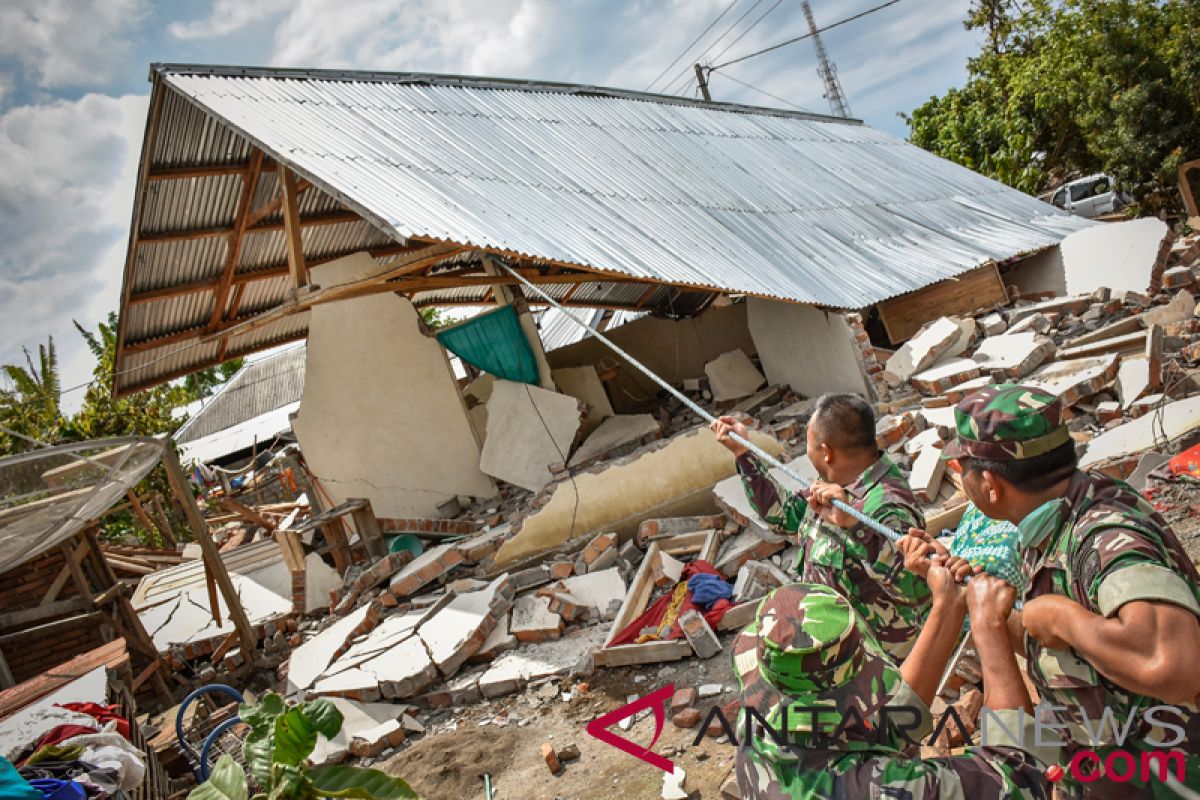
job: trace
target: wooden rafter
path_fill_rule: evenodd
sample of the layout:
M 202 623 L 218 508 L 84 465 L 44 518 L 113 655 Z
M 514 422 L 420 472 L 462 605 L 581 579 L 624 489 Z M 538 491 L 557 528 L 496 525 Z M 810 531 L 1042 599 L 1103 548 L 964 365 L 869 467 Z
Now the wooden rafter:
M 282 188 L 281 183 L 280 191 L 276 193 L 273 199 L 262 206 L 252 211 L 248 225 L 253 226 L 257 224 L 269 216 L 277 212 L 281 209 L 283 201 Z M 314 185 L 305 179 L 300 179 L 296 181 L 296 194 L 299 195 L 312 188 Z
M 234 229 L 227 226 L 152 233 L 144 233 L 139 236 L 139 243 L 158 243 L 180 241 L 187 241 L 206 238 L 224 237 L 234 233 Z M 299 219 L 299 226 L 303 228 L 360 221 L 361 217 L 353 211 L 339 210 L 319 215 Z M 279 221 L 257 225 L 246 229 L 246 233 L 253 234 L 285 230 L 285 221 Z
M 309 284 L 309 275 L 305 260 L 302 236 L 302 223 L 299 215 L 297 186 L 294 173 L 288 169 L 280 168 L 279 179 L 282 198 L 281 208 L 285 233 L 289 270 L 293 288 L 297 290 Z
M 649 300 L 652 295 L 660 288 L 659 285 L 652 285 L 647 288 L 645 292 L 635 301 L 634 306 L 639 308 L 642 307 L 645 302 Z
M 249 217 L 264 158 L 261 150 L 255 150 L 249 166 L 242 176 L 242 191 L 234 226 L 229 236 L 226 262 L 220 279 L 214 291 L 215 300 L 208 326 L 210 330 L 214 329 L 224 316 L 237 265 L 240 259 L 245 231 L 249 224 Z
M 171 180 L 243 174 L 252 166 L 253 156 L 251 161 L 229 164 L 199 165 L 193 165 L 173 167 L 162 167 L 151 169 L 147 175 L 147 180 L 153 182 Z M 263 164 L 261 168 L 263 172 L 270 172 L 276 170 L 276 163 L 268 162 Z

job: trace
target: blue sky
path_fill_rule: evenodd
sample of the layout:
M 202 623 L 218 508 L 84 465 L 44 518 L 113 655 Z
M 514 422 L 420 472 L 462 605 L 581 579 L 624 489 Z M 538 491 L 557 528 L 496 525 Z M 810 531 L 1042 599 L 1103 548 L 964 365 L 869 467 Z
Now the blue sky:
M 0 8 L 0 243 L 0 360 L 11 363 L 52 335 L 59 350 L 65 388 L 90 379 L 91 358 L 71 324 L 73 318 L 91 328 L 117 307 L 131 212 L 133 187 L 147 107 L 148 64 L 158 61 L 460 73 L 551 80 L 644 90 L 722 11 L 726 14 L 654 87 L 688 95 L 696 92 L 690 64 L 728 60 L 806 31 L 799 0 L 224 0 L 152 3 L 147 0 L 6 0 Z M 907 129 L 897 115 L 965 80 L 967 58 L 978 51 L 979 36 L 961 27 L 970 0 L 902 0 L 898 4 L 826 33 L 823 40 L 835 63 L 854 115 L 899 138 Z M 803 41 L 714 74 L 711 87 L 714 99 L 770 106 L 790 105 L 827 112 L 812 43 Z M 880 0 L 810 0 L 818 24 L 827 24 L 879 4 Z M 69 409 L 79 404 L 82 391 L 64 398 Z

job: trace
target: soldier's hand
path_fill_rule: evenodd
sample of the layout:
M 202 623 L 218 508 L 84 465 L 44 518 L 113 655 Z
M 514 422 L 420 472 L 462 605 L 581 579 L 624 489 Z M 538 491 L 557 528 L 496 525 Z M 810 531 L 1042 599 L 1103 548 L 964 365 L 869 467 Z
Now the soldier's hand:
M 977 627 L 998 626 L 1004 630 L 1016 599 L 1016 590 L 1012 585 L 997 577 L 982 572 L 973 576 L 967 583 L 966 591 L 968 611 L 973 629 Z
M 856 524 L 857 520 L 846 512 L 840 510 L 832 505 L 835 500 L 847 503 L 849 497 L 844 487 L 836 484 L 822 481 L 814 481 L 810 488 L 809 502 L 821 519 L 837 527 L 845 529 L 851 528 Z
M 1029 601 L 1022 609 L 1021 620 L 1027 633 L 1048 649 L 1068 649 L 1072 644 L 1061 637 L 1059 623 L 1068 618 L 1069 614 L 1082 607 L 1073 600 L 1062 595 L 1046 594 Z
M 729 437 L 730 431 L 746 440 L 749 434 L 747 426 L 732 416 L 727 415 L 720 417 L 712 422 L 709 427 L 716 436 L 717 440 L 737 457 L 739 457 L 749 451 L 746 446 Z
M 950 610 L 956 610 L 962 614 L 966 614 L 966 588 L 962 581 L 970 571 L 970 564 L 961 559 L 954 559 L 949 565 L 930 564 L 926 577 L 930 589 L 933 605 Z
M 949 558 L 949 552 L 942 544 L 927 534 L 924 530 L 917 528 L 909 528 L 908 533 L 897 542 L 897 548 L 903 556 L 905 569 L 926 579 L 930 566 L 934 563 L 944 564 Z

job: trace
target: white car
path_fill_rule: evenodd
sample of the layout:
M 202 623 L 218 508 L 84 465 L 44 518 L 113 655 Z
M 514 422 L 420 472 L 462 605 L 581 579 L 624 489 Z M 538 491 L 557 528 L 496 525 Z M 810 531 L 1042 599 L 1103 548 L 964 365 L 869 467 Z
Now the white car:
M 1076 215 L 1091 218 L 1120 211 L 1131 201 L 1128 196 L 1116 190 L 1112 178 L 1104 174 L 1095 174 L 1069 182 L 1053 192 L 1041 197 L 1055 206 Z

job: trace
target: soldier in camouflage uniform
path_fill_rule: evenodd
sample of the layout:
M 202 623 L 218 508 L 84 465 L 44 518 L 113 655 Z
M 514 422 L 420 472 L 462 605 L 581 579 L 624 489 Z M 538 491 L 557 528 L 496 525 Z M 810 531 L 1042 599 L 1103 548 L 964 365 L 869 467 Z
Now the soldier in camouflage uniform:
M 910 651 L 917 627 L 929 607 L 929 591 L 923 579 L 904 569 L 903 556 L 890 540 L 830 505 L 832 499 L 840 500 L 900 533 L 924 526 L 924 517 L 902 472 L 876 445 L 874 413 L 869 404 L 857 395 L 842 394 L 821 396 L 807 428 L 807 454 L 821 479 L 805 493 L 792 492 L 777 481 L 759 459 L 723 434 L 731 429 L 745 436 L 746 429 L 731 417 L 723 417 L 711 426 L 718 437 L 737 457 L 737 467 L 751 505 L 776 533 L 798 539 L 801 550 L 795 569 L 800 580 L 829 586 L 841 591 L 864 618 L 888 654 L 899 661 Z
M 969 598 L 946 567 L 931 568 L 934 597 L 929 618 L 904 666 L 898 667 L 885 654 L 867 626 L 844 597 L 828 587 L 801 583 L 775 589 L 760 605 L 755 620 L 734 642 L 734 667 L 741 689 L 736 772 L 742 800 L 829 800 L 847 798 L 896 798 L 906 800 L 1031 800 L 1048 797 L 1045 756 L 1018 743 L 1031 738 L 1029 718 L 1020 716 L 1030 703 L 1003 626 L 1016 592 L 994 576 L 972 578 Z M 987 700 L 999 723 L 1013 735 L 951 757 L 915 758 L 915 747 L 893 723 L 919 717 L 920 724 L 907 735 L 914 741 L 927 735 L 933 725 L 928 708 L 953 647 L 968 605 L 973 620 L 990 619 L 984 639 L 984 673 L 989 685 Z M 752 738 L 745 735 L 747 708 L 762 717 Z M 843 722 L 858 715 L 865 725 Z
M 1185 785 L 1200 789 L 1200 714 L 1195 701 L 1200 688 L 1200 576 L 1170 527 L 1141 495 L 1124 483 L 1102 474 L 1080 472 L 1058 399 L 1038 389 L 1011 385 L 989 387 L 966 398 L 956 408 L 957 437 L 943 455 L 958 462 L 967 496 L 988 516 L 1018 523 L 1026 584 L 1021 619 L 1029 676 L 1054 722 L 1065 726 L 1063 794 L 1070 797 L 1123 798 L 1177 797 L 1165 782 L 1157 764 L 1142 775 L 1142 753 L 1170 753 L 1185 766 Z M 1114 764 L 1117 780 L 1102 773 L 1086 750 L 1094 751 L 1102 762 L 1118 749 L 1131 752 L 1136 767 L 1129 782 L 1120 779 L 1130 762 L 1121 754 Z M 1184 740 L 1161 751 L 1151 743 L 1168 744 L 1177 732 L 1147 723 L 1142 713 L 1154 706 L 1174 706 L 1155 712 L 1159 720 L 1177 724 Z M 1133 721 L 1123 745 L 1114 735 L 1114 727 L 1097 722 L 1108 708 L 1121 728 Z M 1086 777 L 1076 782 L 1069 766 L 1074 757 Z

